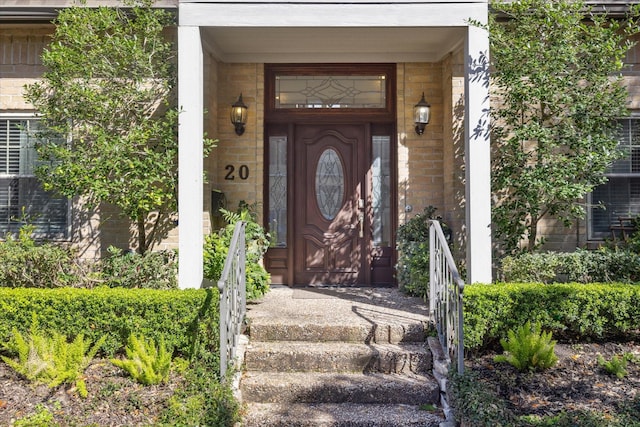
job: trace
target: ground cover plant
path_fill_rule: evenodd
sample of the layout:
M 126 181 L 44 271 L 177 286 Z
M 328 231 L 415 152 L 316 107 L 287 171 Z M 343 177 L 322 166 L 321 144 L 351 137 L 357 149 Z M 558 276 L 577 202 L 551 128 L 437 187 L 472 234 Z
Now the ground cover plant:
M 640 287 L 632 284 L 584 284 L 501 283 L 490 285 L 469 285 L 465 287 L 465 316 L 466 354 L 464 375 L 453 374 L 449 385 L 451 402 L 456 411 L 456 417 L 475 427 L 492 426 L 519 427 L 563 426 L 570 427 L 615 427 L 640 426 L 640 296 Z M 512 365 L 504 362 L 510 355 L 529 353 L 522 350 L 546 348 L 544 360 L 557 362 L 545 364 L 544 369 L 529 369 L 527 364 L 516 363 Z M 499 344 L 501 339 L 509 353 L 503 353 Z M 559 337 L 556 345 L 548 331 L 553 331 L 553 338 Z
M 624 354 L 640 355 L 640 345 L 636 341 L 621 343 L 562 343 L 556 345 L 557 364 L 548 369 L 534 372 L 521 371 L 507 364 L 497 362 L 493 359 L 498 353 L 492 350 L 466 359 L 465 364 L 466 371 L 463 376 L 454 375 L 450 383 L 452 405 L 456 410 L 458 420 L 465 420 L 466 425 L 477 427 L 539 427 L 543 426 L 580 427 L 640 427 L 640 364 L 629 362 L 627 366 L 627 374 L 620 379 L 600 366 L 599 359 L 611 360 Z
M 85 425 L 203 425 L 229 426 L 237 421 L 238 405 L 228 385 L 218 377 L 218 294 L 216 289 L 184 290 L 116 289 L 103 287 L 90 290 L 68 288 L 54 289 L 0 288 L 0 341 L 7 344 L 0 354 L 18 361 L 17 370 L 6 363 L 0 363 L 0 425 L 40 425 L 54 426 Z M 52 351 L 69 357 L 59 359 L 83 362 L 74 370 L 64 368 L 60 371 L 81 373 L 74 376 L 66 376 L 60 385 L 30 381 L 26 372 L 21 373 L 20 366 L 29 364 L 33 357 L 32 348 L 50 349 L 49 343 L 59 344 L 64 341 L 73 351 Z M 109 359 L 122 354 L 132 331 L 136 331 L 140 339 L 147 343 L 141 347 L 129 345 L 133 351 L 128 356 L 130 360 L 144 360 L 139 379 L 152 376 L 161 380 L 155 385 L 143 385 L 121 368 L 114 365 Z M 20 331 L 27 318 L 31 319 L 36 314 L 40 332 L 31 335 Z M 88 344 L 103 335 L 101 351 L 92 357 L 96 347 L 89 349 Z M 170 354 L 172 367 L 167 374 L 167 362 Z M 54 357 L 38 357 L 45 361 Z

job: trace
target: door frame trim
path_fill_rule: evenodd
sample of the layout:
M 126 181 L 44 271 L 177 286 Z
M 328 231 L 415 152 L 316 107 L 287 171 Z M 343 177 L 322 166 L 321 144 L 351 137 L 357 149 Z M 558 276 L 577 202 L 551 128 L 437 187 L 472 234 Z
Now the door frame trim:
M 294 224 L 294 216 L 291 210 L 294 202 L 295 169 L 294 160 L 294 133 L 296 125 L 315 124 L 365 124 L 365 138 L 368 142 L 363 153 L 368 161 L 371 156 L 370 142 L 376 128 L 387 129 L 391 139 L 390 153 L 391 171 L 391 188 L 390 201 L 392 208 L 391 216 L 392 238 L 391 247 L 393 252 L 391 261 L 394 266 L 397 256 L 395 250 L 395 234 L 398 222 L 397 203 L 398 199 L 397 126 L 397 79 L 396 74 L 397 64 L 383 63 L 381 64 L 264 64 L 265 72 L 264 126 L 263 183 L 263 223 L 268 229 L 269 219 L 269 148 L 268 142 L 269 137 L 278 134 L 287 136 L 287 248 L 269 248 L 285 254 L 286 260 L 280 259 L 280 269 L 284 275 L 283 280 L 289 286 L 294 286 L 295 270 L 294 262 L 295 250 L 293 242 Z M 354 108 L 334 109 L 275 109 L 275 76 L 282 73 L 308 75 L 368 75 L 382 73 L 386 76 L 386 107 L 377 109 Z M 366 171 L 364 193 L 368 195 L 370 191 L 370 171 Z M 364 256 L 372 257 L 372 240 L 368 239 L 364 244 L 368 252 Z M 363 275 L 369 285 L 373 285 L 371 267 Z M 370 226 L 370 215 L 366 215 L 366 226 Z M 265 264 L 269 264 L 269 252 L 265 257 Z

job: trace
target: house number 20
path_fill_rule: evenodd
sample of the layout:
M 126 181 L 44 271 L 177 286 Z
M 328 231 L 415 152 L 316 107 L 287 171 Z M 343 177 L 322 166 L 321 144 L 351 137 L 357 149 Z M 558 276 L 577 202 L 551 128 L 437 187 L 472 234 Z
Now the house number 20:
M 234 165 L 225 165 L 225 169 L 227 172 L 225 176 L 225 180 L 235 180 L 236 176 L 236 169 Z M 237 170 L 237 176 L 242 180 L 248 179 L 249 175 L 249 169 L 247 165 L 241 165 Z

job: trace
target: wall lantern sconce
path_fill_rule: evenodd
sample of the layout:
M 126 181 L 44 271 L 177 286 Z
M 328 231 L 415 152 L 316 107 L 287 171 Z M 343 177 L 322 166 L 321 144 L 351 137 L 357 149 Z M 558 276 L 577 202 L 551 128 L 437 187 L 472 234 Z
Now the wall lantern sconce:
M 430 106 L 425 100 L 424 92 L 423 91 L 421 99 L 414 107 L 414 114 L 415 130 L 418 135 L 422 135 L 426 126 L 429 122 L 430 114 Z
M 248 107 L 243 101 L 241 92 L 237 101 L 233 104 L 231 109 L 230 118 L 232 123 L 235 127 L 235 133 L 239 136 L 243 134 L 245 130 L 245 125 L 247 121 L 247 115 Z

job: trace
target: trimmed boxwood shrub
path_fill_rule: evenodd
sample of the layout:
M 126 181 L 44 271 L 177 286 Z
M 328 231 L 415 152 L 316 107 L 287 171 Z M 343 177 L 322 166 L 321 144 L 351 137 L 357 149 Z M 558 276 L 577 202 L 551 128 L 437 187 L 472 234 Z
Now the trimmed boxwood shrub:
M 514 256 L 507 256 L 502 260 L 501 279 L 506 282 L 537 282 L 550 283 L 559 281 L 584 283 L 605 282 L 622 282 L 635 283 L 640 281 L 640 254 L 627 249 L 615 248 L 601 248 L 593 251 L 589 250 L 578 249 L 574 252 L 556 252 L 524 253 Z
M 101 287 L 93 289 L 62 288 L 58 289 L 0 288 L 0 342 L 7 342 L 14 327 L 27 334 L 32 321 L 32 312 L 36 315 L 41 329 L 58 332 L 69 337 L 74 337 L 82 333 L 87 340 L 94 342 L 104 335 L 108 337 L 102 349 L 106 356 L 111 357 L 125 346 L 131 332 L 155 340 L 164 337 L 165 343 L 183 356 L 192 357 L 204 347 L 216 354 L 218 345 L 219 296 L 217 289 L 163 290 L 113 288 Z
M 469 350 L 480 350 L 496 347 L 500 339 L 506 337 L 506 331 L 517 328 L 528 321 L 541 323 L 543 330 L 552 332 L 555 339 L 567 341 L 590 341 L 628 339 L 640 331 L 640 286 L 627 284 L 585 284 L 573 283 L 548 285 L 537 283 L 499 283 L 490 285 L 476 284 L 466 286 L 464 292 L 464 315 L 465 347 Z

